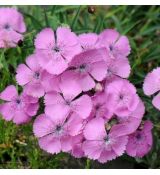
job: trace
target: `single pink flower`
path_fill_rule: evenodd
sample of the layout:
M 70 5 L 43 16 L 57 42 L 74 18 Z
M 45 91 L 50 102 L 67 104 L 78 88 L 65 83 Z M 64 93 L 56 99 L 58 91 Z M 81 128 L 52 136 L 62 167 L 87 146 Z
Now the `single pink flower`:
M 160 68 L 157 68 L 152 71 L 153 72 L 148 73 L 144 81 L 143 88 L 144 93 L 149 96 L 153 94 L 155 94 L 155 93 L 160 91 Z M 153 98 L 152 103 L 159 111 L 160 109 L 160 93 L 159 93 Z
M 152 146 L 153 139 L 152 138 L 152 134 L 151 129 L 152 131 L 153 126 L 152 122 L 148 120 L 149 121 L 145 121 L 143 126 L 140 126 L 143 128 L 140 128 L 132 134 L 130 135 L 129 136 L 128 143 L 126 149 L 127 154 L 133 157 L 142 157 L 146 155 L 150 150 Z
M 26 28 L 22 14 L 17 11 L 17 10 L 13 8 L 8 8 L 9 7 L 5 8 L 0 8 L 0 17 L 1 15 L 0 22 L 0 48 L 16 47 L 17 44 L 19 40 L 23 40 L 23 37 L 22 32 L 23 34 L 26 30 Z
M 106 77 L 107 65 L 105 61 L 106 48 L 101 48 L 99 49 L 94 49 L 85 51 L 75 56 L 69 65 L 70 67 L 68 71 L 73 78 L 73 79 L 77 79 L 82 90 L 85 91 L 91 90 L 91 89 L 95 87 L 95 81 L 101 81 Z
M 16 77 L 16 79 L 19 85 L 24 86 L 24 91 L 27 92 L 25 93 L 34 97 L 40 97 L 44 96 L 45 92 L 45 90 L 48 86 L 47 85 L 46 78 L 48 81 L 50 76 L 51 78 L 51 75 L 47 75 L 50 73 L 48 73 L 41 68 L 37 60 L 37 56 L 38 55 L 34 54 L 30 56 L 26 59 L 26 65 L 24 64 L 20 64 L 17 69 L 16 72 L 17 72 Z M 53 91 L 55 86 L 53 86 L 52 85 Z M 43 81 L 44 79 L 44 83 Z M 56 83 L 55 84 L 56 86 Z M 50 85 L 51 87 L 51 84 Z
M 94 33 L 83 33 L 85 34 L 81 34 L 78 36 L 79 40 L 81 46 L 84 51 L 92 49 L 98 48 L 97 41 L 98 43 L 98 35 Z
M 38 58 L 39 62 L 43 69 L 44 69 L 50 73 L 52 74 L 56 74 L 56 75 L 60 74 L 65 70 L 67 69 L 68 65 L 68 64 L 76 54 L 77 54 L 82 50 L 78 41 L 78 37 L 68 28 L 64 27 L 58 27 L 56 31 L 54 31 L 50 28 L 46 28 L 41 31 L 37 36 L 35 42 L 35 44 L 36 52 L 40 52 L 40 54 Z
M 129 54 L 131 49 L 130 48 L 129 42 L 127 37 L 125 36 L 121 36 L 116 30 L 112 29 L 105 29 L 104 31 L 100 33 L 99 38 L 99 40 L 98 44 L 100 48 L 100 46 L 102 47 L 106 47 L 112 58 L 126 58 Z
M 112 129 L 108 132 L 106 132 L 104 119 L 100 118 L 95 118 L 90 121 L 89 121 L 84 130 L 84 136 L 86 140 L 83 144 L 83 149 L 85 153 L 85 155 L 91 159 L 96 160 L 97 160 L 102 163 L 104 163 L 110 160 L 112 160 L 119 156 L 121 156 L 124 152 L 126 148 L 126 145 L 128 141 L 128 137 L 126 136 L 120 136 L 118 132 L 116 132 L 114 128 Z
M 51 118 L 45 115 L 46 114 L 41 114 L 41 115 L 37 117 L 33 125 L 33 131 L 36 137 L 38 138 L 39 144 L 41 148 L 49 153 L 56 154 L 62 151 L 67 152 L 71 151 L 72 147 L 72 137 L 77 135 L 80 134 L 81 129 L 83 126 L 83 120 L 75 115 L 76 114 L 73 114 L 62 119 L 63 118 L 53 117 Z
M 131 112 L 135 110 L 139 102 L 139 98 L 136 92 L 136 88 L 127 80 L 121 79 L 119 79 L 112 82 L 108 85 L 106 86 L 105 91 L 105 92 L 110 103 L 108 105 L 113 109 L 115 114 L 118 116 L 126 116 L 130 114 Z
M 38 99 L 27 95 L 24 93 L 23 93 L 20 95 L 19 96 L 16 89 L 14 85 L 9 85 L 0 95 L 0 99 L 1 99 L 7 102 L 0 104 L 0 112 L 5 120 L 9 121 L 13 120 L 14 123 L 18 124 L 22 124 L 28 122 L 32 117 L 32 116 L 36 115 L 37 112 L 39 107 L 38 100 Z
M 62 74 L 59 81 L 60 81 L 59 86 L 60 92 L 56 92 L 56 91 L 46 93 L 45 97 L 45 113 L 49 116 L 54 116 L 52 117 L 58 116 L 56 117 L 62 118 L 66 116 L 71 112 L 77 113 L 81 118 L 86 118 L 90 115 L 92 108 L 92 102 L 91 98 L 87 95 L 81 95 L 81 89 L 78 83 L 70 76 L 66 73 Z

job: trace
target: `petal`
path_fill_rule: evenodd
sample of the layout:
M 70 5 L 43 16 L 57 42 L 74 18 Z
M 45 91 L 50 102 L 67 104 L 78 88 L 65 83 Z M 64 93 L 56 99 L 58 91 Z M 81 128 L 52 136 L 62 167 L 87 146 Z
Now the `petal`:
M 74 99 L 74 98 L 80 94 L 82 90 L 81 89 L 80 85 L 79 85 L 77 80 L 74 75 L 70 72 L 63 72 L 65 73 L 61 75 L 60 80 L 59 86 L 61 90 L 61 92 L 62 92 L 65 99 L 70 100 Z
M 34 97 L 28 95 L 23 91 L 21 95 L 22 100 L 27 104 L 33 103 L 31 104 L 38 103 L 38 98 Z
M 43 87 L 43 90 L 44 88 L 45 92 L 49 92 L 53 91 L 60 92 L 59 85 L 59 77 L 57 76 L 52 75 L 47 72 L 48 71 L 43 71 L 41 75 L 41 83 Z
M 101 81 L 106 77 L 107 73 L 107 65 L 105 61 L 100 61 L 102 62 L 97 62 L 92 64 L 91 67 L 90 73 L 97 81 Z
M 152 71 L 153 72 L 148 73 L 144 81 L 143 88 L 144 93 L 147 95 L 151 95 L 160 90 L 160 68 L 157 68 Z
M 22 86 L 26 84 L 32 80 L 32 71 L 24 64 L 20 64 L 17 69 L 16 72 L 17 73 L 16 76 L 16 80 L 20 86 L 21 84 Z
M 125 36 L 120 36 L 118 40 L 117 40 L 115 45 L 120 51 L 124 56 L 128 56 L 130 53 L 131 48 L 130 47 L 128 38 Z
M 114 151 L 109 151 L 106 150 L 102 151 L 102 152 L 98 160 L 100 163 L 107 163 L 105 162 L 110 161 L 116 158 L 117 156 Z
M 152 102 L 153 106 L 157 108 L 159 111 L 160 109 L 160 93 L 159 93 L 153 98 Z
M 46 107 L 48 105 L 53 105 L 60 104 L 64 103 L 64 100 L 60 94 L 56 92 L 49 92 L 48 94 L 47 92 L 44 98 L 45 103 Z
M 53 92 L 51 93 L 47 93 L 45 96 L 45 102 L 46 106 L 45 108 L 45 112 L 54 122 L 58 123 L 64 121 L 68 115 L 70 111 L 70 107 L 67 105 L 66 105 L 64 100 L 63 99 L 58 93 Z
M 63 60 L 65 59 L 60 55 L 54 55 L 54 59 L 53 57 L 51 61 L 49 61 L 49 62 L 45 67 L 46 71 L 47 71 L 51 74 L 55 75 L 59 75 L 60 74 L 67 69 L 68 65 L 66 61 L 67 60 Z
M 31 117 L 27 115 L 24 111 L 20 110 L 21 111 L 16 111 L 13 118 L 13 122 L 18 125 L 21 124 L 23 124 L 29 122 L 31 119 Z
M 151 132 L 151 131 L 153 127 L 153 123 L 149 120 L 148 120 L 146 121 L 145 121 L 143 130 L 145 131 L 143 132 Z
M 71 109 L 76 113 L 82 118 L 85 119 L 90 115 L 92 108 L 92 103 L 91 99 L 88 95 L 84 95 L 79 98 L 72 102 Z
M 140 146 L 135 144 L 137 143 L 134 142 L 134 140 L 133 135 L 130 135 L 128 141 L 128 143 L 126 147 L 126 152 L 129 156 L 136 157 L 136 152 L 137 146 Z
M 47 152 L 52 154 L 56 154 L 60 152 L 61 150 L 61 143 L 59 138 L 55 138 L 54 136 L 50 135 L 43 137 L 39 139 L 39 144 L 41 149 L 45 150 Z
M 15 86 L 11 85 L 7 87 L 6 88 L 5 90 L 1 92 L 0 97 L 0 99 L 7 101 L 11 101 L 12 99 L 18 95 L 17 91 Z
M 56 30 L 57 40 L 57 44 L 60 45 L 62 45 L 60 44 L 67 46 L 65 45 L 69 46 L 73 46 L 77 44 L 78 44 L 78 38 L 74 32 L 71 32 L 71 29 L 66 27 L 58 27 L 57 32 Z
M 39 108 L 39 104 L 37 103 L 29 103 L 31 104 L 26 104 L 25 109 L 24 109 L 26 113 L 30 116 L 35 116 L 36 115 Z
M 115 43 L 116 39 L 117 40 L 119 36 L 119 34 L 116 30 L 112 29 L 106 29 L 100 33 L 99 38 L 99 42 L 104 45 L 107 45 Z
M 25 85 L 24 90 L 26 94 L 31 96 L 40 98 L 40 97 L 44 96 L 44 92 L 45 94 L 43 86 L 39 83 L 33 83 L 35 82 L 31 83 L 27 83 L 29 84 Z
M 74 46 L 65 46 L 65 48 L 63 48 L 62 52 L 61 50 L 61 53 L 65 59 L 66 59 L 68 63 L 71 62 L 75 55 L 79 54 L 82 50 L 79 44 L 79 43 Z
M 83 91 L 88 91 L 95 87 L 95 83 L 93 79 L 87 74 L 86 75 L 79 77 L 79 84 L 80 84 Z
M 84 50 L 91 49 L 95 48 L 98 38 L 98 35 L 94 33 L 86 33 L 79 35 L 79 41 L 81 45 Z
M 72 138 L 69 136 L 64 136 L 66 137 L 62 137 L 61 140 L 62 151 L 67 152 L 71 150 L 72 148 Z
M 120 156 L 123 155 L 124 151 L 125 153 L 127 142 L 128 144 L 128 136 L 123 136 L 121 137 L 117 137 L 115 143 L 112 144 L 112 147 L 114 151 L 116 154 L 116 155 Z
M 67 131 L 71 136 L 75 136 L 81 133 L 81 132 L 84 127 L 84 120 L 80 118 L 77 114 L 73 113 L 72 114 L 65 125 L 65 127 Z
M 115 74 L 123 78 L 128 78 L 130 73 L 131 69 L 129 62 L 127 58 L 122 58 L 124 59 L 116 59 L 114 62 L 114 67 L 112 68 L 113 70 L 113 74 L 115 71 Z
M 137 108 L 129 115 L 140 120 L 143 118 L 145 112 L 145 108 L 144 104 L 140 98 L 139 99 L 139 105 L 138 103 Z
M 53 57 L 53 54 L 46 52 L 48 51 L 43 51 L 39 50 L 37 52 L 36 50 L 36 55 L 38 62 L 43 69 L 47 69 L 48 64 L 49 64 Z
M 52 49 L 55 43 L 54 32 L 51 28 L 46 28 L 42 30 L 36 37 L 34 44 L 36 49 Z
M 72 149 L 71 155 L 75 157 L 76 158 L 80 158 L 84 157 L 84 151 L 82 149 L 82 144 L 77 144 L 73 146 Z
M 28 66 L 32 71 L 36 71 L 40 69 L 40 66 L 38 62 L 37 55 L 35 54 L 30 55 L 28 58 L 27 56 L 26 63 Z
M 45 114 L 42 114 L 38 116 L 35 120 L 33 124 L 33 131 L 35 136 L 38 137 L 44 137 L 44 136 L 49 134 L 53 132 L 53 129 L 55 125 L 54 124 L 51 119 L 46 116 Z
M 104 120 L 101 118 L 95 118 L 93 119 L 87 123 L 86 127 L 85 128 L 83 134 L 84 132 L 84 137 L 88 140 L 103 140 L 106 135 L 105 126 Z
M 62 104 L 57 104 L 53 105 L 47 105 L 45 108 L 45 114 L 51 118 L 56 124 L 62 123 L 66 119 L 70 112 L 70 108 L 66 105 Z
M 87 157 L 94 160 L 99 159 L 100 156 L 103 150 L 103 142 L 101 141 L 86 141 L 88 140 L 84 141 L 82 147 L 84 152 Z
M 12 119 L 13 117 L 15 112 L 13 108 L 12 107 L 10 102 L 4 104 L 0 104 L 0 112 L 3 118 L 7 121 L 13 120 Z
M 74 57 L 71 62 L 70 65 L 72 67 L 77 67 L 83 64 L 85 64 L 90 65 L 90 64 L 105 60 L 106 58 L 106 56 L 107 52 L 105 48 L 103 47 L 104 48 L 94 49 L 93 49 L 82 52 Z

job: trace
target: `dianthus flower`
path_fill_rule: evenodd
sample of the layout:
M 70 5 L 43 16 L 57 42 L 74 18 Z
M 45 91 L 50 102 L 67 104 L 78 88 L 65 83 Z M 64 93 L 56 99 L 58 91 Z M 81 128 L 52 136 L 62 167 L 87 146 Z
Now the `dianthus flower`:
M 1 15 L 0 22 L 0 48 L 16 47 L 18 41 L 23 40 L 23 34 L 26 30 L 26 28 L 22 14 L 17 11 L 17 10 L 13 8 L 8 8 L 8 7 L 6 8 L 0 8 L 0 17 Z
M 13 120 L 14 123 L 18 124 L 22 124 L 28 122 L 30 119 L 31 121 L 32 116 L 36 115 L 37 111 L 39 107 L 38 100 L 38 98 L 36 98 L 29 96 L 24 93 L 23 93 L 20 95 L 18 95 L 17 91 L 15 86 L 11 85 L 10 84 L 0 95 L 0 99 L 4 100 L 6 102 L 2 104 L 0 104 L 0 112 L 2 115 L 4 119 L 8 121 Z

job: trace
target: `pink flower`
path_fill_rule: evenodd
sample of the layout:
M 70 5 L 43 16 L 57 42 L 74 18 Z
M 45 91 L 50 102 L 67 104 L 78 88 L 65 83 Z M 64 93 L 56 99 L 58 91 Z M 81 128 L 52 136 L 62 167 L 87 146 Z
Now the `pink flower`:
M 99 40 L 98 44 L 100 48 L 100 46 L 102 47 L 106 47 L 112 58 L 125 58 L 129 55 L 130 51 L 130 47 L 129 42 L 126 36 L 121 36 L 116 30 L 112 29 L 108 29 L 104 30 L 102 33 L 101 32 L 99 36 Z
M 128 80 L 120 79 L 112 82 L 107 86 L 106 86 L 105 90 L 107 97 L 109 101 L 109 106 L 113 109 L 115 114 L 119 116 L 126 116 L 130 114 L 131 112 L 135 110 L 139 102 L 139 98 L 137 94 L 136 93 L 136 89 Z
M 141 127 L 143 128 L 140 128 L 135 132 L 129 136 L 128 143 L 126 149 L 127 154 L 133 157 L 142 157 L 147 154 L 150 150 L 152 146 L 152 135 L 151 131 L 153 127 L 152 123 L 150 122 L 152 121 L 145 121 L 143 126 Z
M 83 33 L 85 34 L 81 34 L 78 36 L 79 40 L 81 46 L 84 51 L 92 49 L 98 48 L 97 41 L 98 43 L 98 35 L 94 33 Z
M 38 63 L 37 60 L 37 56 L 38 55 L 34 54 L 30 56 L 26 59 L 26 65 L 24 64 L 20 64 L 17 69 L 16 79 L 19 85 L 24 86 L 24 91 L 27 92 L 25 93 L 34 97 L 42 97 L 44 95 L 45 91 L 45 89 L 42 82 L 45 77 L 46 73 L 42 69 Z
M 113 111 L 108 108 L 108 106 L 109 100 L 108 102 L 106 94 L 102 92 L 103 93 L 98 93 L 93 96 L 92 98 L 93 106 L 92 112 L 91 116 L 92 115 L 95 117 L 101 117 L 105 119 L 110 119 L 112 116 L 113 115 Z
M 38 138 L 39 144 L 41 148 L 49 153 L 56 154 L 62 151 L 67 152 L 71 151 L 72 147 L 72 137 L 77 135 L 80 134 L 81 129 L 83 126 L 83 120 L 75 115 L 76 114 L 73 114 L 67 118 L 68 116 L 62 119 L 55 116 L 54 119 L 49 117 L 44 114 L 41 114 L 41 115 L 37 117 L 33 125 L 33 130 L 36 137 Z
M 160 91 L 160 68 L 157 68 L 155 69 L 147 75 L 144 81 L 143 88 L 144 93 L 149 96 L 150 95 L 151 95 L 159 91 Z M 160 93 L 159 93 L 153 98 L 152 103 L 156 108 L 160 110 Z
M 17 44 L 19 40 L 23 40 L 23 37 L 22 32 L 23 34 L 26 30 L 26 28 L 23 17 L 17 10 L 13 8 L 8 8 L 8 7 L 6 8 L 0 8 L 0 17 L 1 15 L 0 22 L 0 48 L 16 47 Z
M 83 144 L 83 149 L 85 153 L 85 155 L 91 159 L 96 160 L 97 160 L 102 163 L 104 163 L 110 160 L 112 160 L 119 156 L 121 156 L 124 152 L 126 148 L 126 145 L 128 141 L 128 137 L 126 136 L 122 136 L 115 130 L 111 128 L 112 129 L 108 132 L 106 132 L 104 119 L 100 118 L 96 118 L 89 121 L 84 130 L 84 136 L 86 140 Z
M 16 89 L 14 85 L 9 85 L 0 95 L 0 99 L 1 99 L 7 102 L 0 105 L 0 112 L 2 115 L 4 119 L 8 121 L 13 120 L 14 123 L 18 124 L 22 124 L 28 122 L 32 117 L 32 116 L 36 115 L 37 111 L 39 107 L 38 100 L 37 98 L 34 98 L 23 93 L 20 95 L 19 96 Z
M 46 93 L 45 98 L 45 113 L 49 116 L 54 116 L 52 117 L 58 116 L 56 117 L 62 118 L 66 116 L 71 112 L 73 112 L 77 114 L 82 118 L 86 118 L 90 115 L 92 108 L 92 103 L 91 98 L 87 95 L 81 95 L 81 89 L 78 83 L 70 76 L 66 73 L 65 73 L 61 76 L 59 85 L 60 91 L 61 92 L 57 92 L 55 91 Z
M 71 62 L 69 66 L 70 66 L 70 70 L 69 71 L 71 76 L 78 81 L 80 86 L 83 91 L 87 91 L 95 87 L 95 81 L 102 81 L 106 76 L 107 66 L 105 60 L 106 49 L 104 48 L 100 48 L 102 49 L 96 49 L 90 50 L 83 52 L 80 54 L 75 56 Z
M 52 74 L 56 74 L 57 75 L 62 73 L 68 67 L 68 63 L 72 60 L 73 57 L 81 51 L 81 49 L 80 45 L 78 41 L 78 37 L 68 28 L 62 27 L 58 27 L 58 28 L 54 34 L 54 31 L 50 28 L 46 28 L 41 31 L 37 36 L 35 42 L 35 44 L 36 52 L 40 52 L 41 53 L 39 56 L 39 62 L 43 69 L 44 69 L 50 73 Z

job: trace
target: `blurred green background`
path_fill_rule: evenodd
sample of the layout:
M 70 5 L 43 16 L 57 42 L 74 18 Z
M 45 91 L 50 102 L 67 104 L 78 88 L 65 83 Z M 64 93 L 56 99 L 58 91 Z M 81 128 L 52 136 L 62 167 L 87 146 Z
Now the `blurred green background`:
M 0 92 L 9 84 L 16 84 L 15 77 L 15 71 L 18 64 L 24 62 L 26 57 L 34 51 L 33 44 L 35 35 L 44 27 L 49 26 L 55 29 L 60 25 L 67 25 L 71 26 L 72 30 L 78 34 L 85 32 L 94 32 L 98 33 L 107 28 L 116 28 L 121 34 L 125 35 L 129 38 L 132 50 L 129 58 L 132 69 L 130 80 L 137 88 L 139 94 L 145 103 L 146 111 L 144 118 L 152 120 L 154 124 L 153 134 L 154 136 L 154 144 L 152 149 L 148 155 L 141 159 L 136 159 L 125 155 L 117 159 L 106 164 L 100 164 L 95 161 L 91 161 L 85 158 L 81 159 L 75 159 L 68 154 L 62 153 L 54 156 L 46 153 L 39 148 L 37 141 L 34 137 L 32 131 L 32 123 L 21 126 L 17 126 L 0 118 L 0 168 L 160 168 L 160 113 L 158 110 L 154 109 L 151 103 L 151 98 L 146 97 L 143 93 L 142 86 L 144 78 L 147 72 L 160 65 L 160 6 L 13 6 L 16 8 L 22 13 L 23 13 L 27 28 L 23 45 L 14 49 L 0 49 Z

